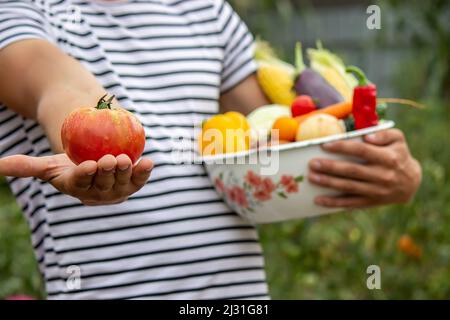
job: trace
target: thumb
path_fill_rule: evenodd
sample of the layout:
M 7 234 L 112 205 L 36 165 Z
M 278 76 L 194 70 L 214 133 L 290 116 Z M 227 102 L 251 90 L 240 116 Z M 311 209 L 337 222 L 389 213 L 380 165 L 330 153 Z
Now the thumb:
M 27 177 L 31 177 L 44 178 L 48 170 L 48 162 L 46 158 L 41 158 L 22 155 L 14 155 L 0 159 L 0 176 L 9 176 L 22 178 Z

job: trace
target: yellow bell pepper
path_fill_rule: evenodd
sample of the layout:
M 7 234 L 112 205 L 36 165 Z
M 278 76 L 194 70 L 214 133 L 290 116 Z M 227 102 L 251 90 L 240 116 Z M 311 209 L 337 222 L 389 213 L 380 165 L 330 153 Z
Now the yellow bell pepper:
M 202 155 L 212 155 L 236 152 L 248 150 L 250 145 L 250 127 L 245 116 L 237 112 L 229 112 L 224 114 L 214 116 L 203 123 L 202 131 L 198 140 L 199 142 L 199 149 Z

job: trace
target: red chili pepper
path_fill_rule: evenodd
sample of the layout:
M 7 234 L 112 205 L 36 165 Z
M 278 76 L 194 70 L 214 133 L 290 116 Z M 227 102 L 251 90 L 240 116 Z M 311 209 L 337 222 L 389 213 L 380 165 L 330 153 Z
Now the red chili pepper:
M 355 75 L 359 82 L 358 86 L 354 88 L 352 111 L 355 122 L 355 129 L 361 129 L 378 125 L 378 116 L 376 111 L 377 99 L 377 90 L 375 85 L 368 80 L 363 71 L 356 67 L 352 66 L 346 69 L 346 71 Z

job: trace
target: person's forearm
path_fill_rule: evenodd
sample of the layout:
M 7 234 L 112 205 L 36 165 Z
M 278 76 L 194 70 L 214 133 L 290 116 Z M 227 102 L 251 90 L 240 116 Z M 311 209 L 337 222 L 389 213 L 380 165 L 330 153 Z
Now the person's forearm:
M 2 70 L 2 77 L 0 77 L 0 101 L 4 102 L 8 107 L 27 118 L 36 119 L 44 129 L 54 152 L 57 153 L 62 152 L 62 148 L 60 136 L 60 129 L 65 118 L 73 109 L 83 106 L 92 106 L 106 93 L 94 76 L 77 61 L 64 53 L 59 49 L 44 40 L 25 40 L 13 44 L 0 51 L 0 70 Z

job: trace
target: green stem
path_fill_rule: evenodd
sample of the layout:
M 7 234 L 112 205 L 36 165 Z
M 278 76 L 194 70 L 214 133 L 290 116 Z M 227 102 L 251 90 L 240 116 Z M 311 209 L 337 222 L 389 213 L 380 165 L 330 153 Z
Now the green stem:
M 371 83 L 366 76 L 363 71 L 359 68 L 355 66 L 349 66 L 345 69 L 347 73 L 351 73 L 357 78 L 358 82 L 358 86 L 366 86 L 370 84 L 372 84 Z
M 301 74 L 304 70 L 306 67 L 304 63 L 303 55 L 302 50 L 302 46 L 300 42 L 297 42 L 295 48 L 295 64 L 296 68 L 297 76 Z
M 115 97 L 115 95 L 111 96 L 106 102 L 105 98 L 107 97 L 107 94 L 106 94 L 100 98 L 97 104 L 96 109 L 100 109 L 98 110 L 105 109 L 112 109 L 111 106 L 112 101 Z

